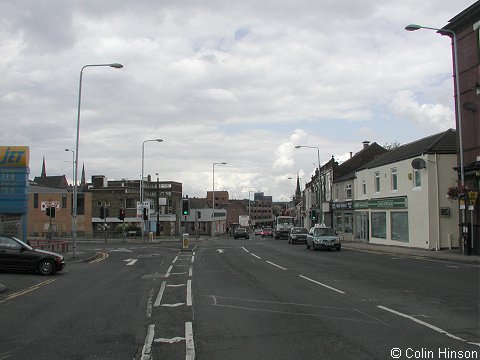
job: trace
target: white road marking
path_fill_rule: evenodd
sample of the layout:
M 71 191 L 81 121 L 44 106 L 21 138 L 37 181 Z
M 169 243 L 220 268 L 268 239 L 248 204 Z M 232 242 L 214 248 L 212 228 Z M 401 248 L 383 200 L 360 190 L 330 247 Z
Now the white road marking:
M 442 329 L 430 324 L 423 321 L 417 319 L 411 316 L 391 309 L 380 305 L 377 306 L 377 307 L 384 310 L 400 316 L 406 318 L 424 326 L 425 326 L 435 331 L 445 335 L 456 340 L 457 340 L 465 342 L 467 341 L 450 333 Z M 474 343 L 470 343 L 474 345 L 476 345 Z
M 160 306 L 165 307 L 178 307 L 186 304 L 184 303 L 177 303 L 173 304 L 163 304 Z
M 283 270 L 287 270 L 287 269 L 281 266 L 269 261 L 265 261 L 268 263 L 274 266 Z
M 195 257 L 193 254 L 191 260 L 192 265 L 194 263 L 194 259 Z
M 154 307 L 158 307 L 160 304 L 162 299 L 166 284 L 166 281 L 163 281 L 161 285 L 160 289 L 155 302 L 154 305 Z
M 188 280 L 187 283 L 187 293 L 186 302 L 187 306 L 192 306 L 192 280 Z
M 173 266 L 170 266 L 168 269 L 166 275 L 165 273 L 165 278 L 168 278 L 170 275 L 171 269 L 172 271 Z
M 134 265 L 138 260 L 139 259 L 133 259 L 125 265 L 129 266 Z
M 148 326 L 147 333 L 144 345 L 142 351 L 142 353 L 141 360 L 150 360 L 151 358 L 151 351 L 152 343 L 154 335 L 154 331 L 155 325 L 152 324 Z
M 241 248 L 246 252 L 248 253 L 251 252 L 244 247 Z
M 170 284 L 165 286 L 169 287 L 179 287 L 186 286 L 186 284 Z
M 147 302 L 147 309 L 146 314 L 147 318 L 150 318 L 152 314 L 153 311 L 152 306 L 152 300 L 154 292 L 154 289 L 151 289 Z
M 170 339 L 164 338 L 159 338 L 154 340 L 154 342 L 167 343 L 171 344 L 174 343 L 182 341 L 186 340 L 185 339 L 184 337 L 175 337 Z
M 172 263 L 175 263 L 177 261 L 178 257 L 179 256 L 176 256 Z
M 193 275 L 193 271 L 192 267 L 190 267 L 189 272 L 189 277 L 192 277 Z
M 224 253 L 224 250 L 220 249 L 217 249 L 216 251 L 221 254 Z
M 195 349 L 194 345 L 193 332 L 192 323 L 190 322 L 186 322 L 185 325 L 185 331 L 186 351 L 186 360 L 194 360 L 195 358 Z
M 259 259 L 260 259 L 262 258 L 252 253 L 251 254 L 251 255 Z
M 341 294 L 345 294 L 345 292 L 332 287 L 317 281 L 309 278 L 305 276 L 301 275 L 299 275 L 300 277 L 304 279 L 322 286 L 329 289 L 337 292 Z
M 112 249 L 107 251 L 112 252 L 130 252 L 130 253 L 134 251 L 124 248 L 119 248 L 117 249 Z

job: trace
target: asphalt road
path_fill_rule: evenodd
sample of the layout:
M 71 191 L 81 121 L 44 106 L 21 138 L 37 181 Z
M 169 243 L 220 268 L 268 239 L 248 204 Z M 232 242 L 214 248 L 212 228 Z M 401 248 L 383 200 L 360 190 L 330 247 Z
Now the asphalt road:
M 8 286 L 9 291 L 0 295 L 0 359 L 330 359 L 454 358 L 458 354 L 480 357 L 479 270 L 478 264 L 404 256 L 368 253 L 344 249 L 340 252 L 307 250 L 303 244 L 290 245 L 284 240 L 254 238 L 244 240 L 221 237 L 200 242 L 192 251 L 180 251 L 179 243 L 151 244 L 80 244 L 79 249 L 97 252 L 100 256 L 89 262 L 68 262 L 65 271 L 49 278 L 33 274 L 0 273 L 0 282 Z

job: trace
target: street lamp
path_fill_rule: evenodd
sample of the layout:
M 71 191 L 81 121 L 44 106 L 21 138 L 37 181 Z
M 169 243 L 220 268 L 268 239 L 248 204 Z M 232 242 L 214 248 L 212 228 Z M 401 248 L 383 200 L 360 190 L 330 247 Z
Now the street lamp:
M 75 168 L 74 175 L 73 202 L 73 216 L 72 237 L 73 257 L 76 258 L 76 241 L 77 233 L 76 235 L 77 221 L 77 194 L 78 190 L 77 186 L 78 170 L 79 141 L 80 121 L 81 98 L 82 90 L 82 86 L 83 70 L 88 67 L 110 67 L 118 69 L 123 68 L 123 65 L 118 63 L 111 63 L 109 64 L 91 64 L 83 66 L 80 72 L 79 88 L 78 105 L 77 116 L 76 139 L 75 157 L 74 168 Z
M 446 35 L 451 34 L 453 41 L 454 59 L 452 59 L 454 64 L 455 78 L 456 111 L 458 122 L 459 143 L 459 147 L 460 169 L 460 186 L 463 188 L 465 184 L 464 167 L 463 135 L 462 132 L 462 124 L 460 93 L 459 77 L 458 60 L 457 37 L 456 33 L 452 30 L 429 27 L 419 25 L 415 24 L 411 24 L 407 26 L 406 25 L 405 30 L 410 31 L 415 31 L 421 29 L 425 29 L 437 31 L 440 35 Z M 464 227 L 465 225 L 465 210 L 464 206 L 461 210 L 462 218 L 462 235 L 465 231 Z
M 215 216 L 215 191 L 215 165 L 225 165 L 228 163 L 224 162 L 214 162 L 212 166 L 212 203 L 212 236 L 215 236 L 214 224 Z
M 163 139 L 149 139 L 142 142 L 142 167 L 141 171 L 140 192 L 140 197 L 142 213 L 142 242 L 144 239 L 145 221 L 143 218 L 144 197 L 144 184 L 143 186 L 144 178 L 144 151 L 145 143 L 148 142 L 163 142 Z
M 67 152 L 72 152 L 72 176 L 76 175 L 75 174 L 75 151 L 67 148 L 64 150 Z M 72 180 L 73 182 L 73 179 Z
M 318 198 L 319 200 L 317 206 L 320 212 L 320 223 L 324 225 L 324 217 L 322 204 L 321 183 L 320 177 L 321 170 L 320 159 L 320 155 L 319 148 L 314 146 L 313 146 L 298 145 L 294 147 L 297 149 L 302 148 L 310 148 L 317 149 L 318 165 L 318 171 L 319 169 L 318 176 L 318 188 L 317 190 L 318 194 Z

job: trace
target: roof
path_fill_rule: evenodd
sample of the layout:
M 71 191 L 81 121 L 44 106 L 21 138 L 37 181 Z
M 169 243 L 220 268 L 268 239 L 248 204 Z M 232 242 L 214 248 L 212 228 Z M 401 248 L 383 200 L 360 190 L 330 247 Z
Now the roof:
M 449 129 L 444 132 L 429 136 L 413 142 L 400 146 L 377 157 L 357 170 L 361 170 L 365 169 L 378 167 L 384 165 L 393 163 L 423 155 L 424 154 L 457 154 L 457 140 L 456 131 L 452 129 Z
M 355 178 L 355 171 L 362 166 L 366 164 L 378 156 L 388 151 L 388 150 L 374 142 L 372 144 L 358 152 L 353 156 L 349 159 L 341 164 L 335 169 L 334 174 L 335 178 L 334 182 L 339 182 Z
M 210 207 L 206 198 L 189 198 L 190 208 L 193 209 L 207 209 L 211 208 L 211 205 Z
M 68 188 L 68 183 L 64 174 L 63 176 L 48 176 L 36 177 L 34 178 L 34 182 L 40 185 L 47 187 L 66 189 Z

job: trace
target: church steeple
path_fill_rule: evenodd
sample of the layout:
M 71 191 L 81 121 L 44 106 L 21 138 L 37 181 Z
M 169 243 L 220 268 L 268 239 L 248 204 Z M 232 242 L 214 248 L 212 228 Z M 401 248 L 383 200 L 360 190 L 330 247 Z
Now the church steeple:
M 300 180 L 298 172 L 297 175 L 297 182 L 295 194 L 295 199 L 297 200 L 302 198 L 300 183 Z
M 82 166 L 81 184 L 82 185 L 86 185 L 85 169 L 84 163 Z
M 45 161 L 45 157 L 43 157 L 43 163 L 42 168 L 41 177 L 46 177 L 46 170 Z

